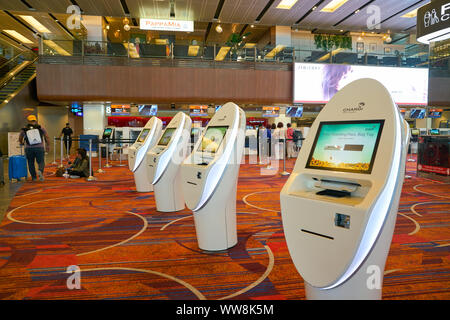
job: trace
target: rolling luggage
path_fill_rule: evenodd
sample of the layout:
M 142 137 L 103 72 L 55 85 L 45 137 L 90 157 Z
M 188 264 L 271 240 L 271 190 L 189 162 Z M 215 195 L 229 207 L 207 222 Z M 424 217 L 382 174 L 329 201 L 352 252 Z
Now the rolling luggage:
M 27 161 L 25 156 L 19 155 L 14 155 L 16 156 L 11 156 L 9 159 L 9 166 L 8 171 L 10 180 L 15 179 L 19 180 L 22 178 L 26 178 L 27 176 Z

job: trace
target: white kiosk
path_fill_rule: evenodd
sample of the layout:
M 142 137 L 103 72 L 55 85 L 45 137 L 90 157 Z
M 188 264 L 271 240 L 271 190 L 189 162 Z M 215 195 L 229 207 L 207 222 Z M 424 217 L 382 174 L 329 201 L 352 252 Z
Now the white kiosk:
M 183 163 L 181 168 L 183 192 L 187 207 L 193 211 L 197 237 L 199 248 L 208 251 L 216 251 L 228 249 L 237 243 L 236 215 L 236 198 L 238 173 L 244 150 L 246 117 L 244 111 L 235 104 L 230 102 L 221 107 L 210 121 L 203 134 L 195 146 L 193 151 Z
M 406 154 L 409 135 L 399 111 L 390 94 L 382 84 L 372 79 L 362 79 L 351 83 L 338 92 L 324 108 L 313 124 L 300 152 L 292 174 L 281 191 L 281 207 L 283 226 L 289 251 L 295 265 L 304 280 L 307 299 L 381 299 L 381 288 L 385 264 L 393 234 L 405 170 Z
M 188 152 L 190 139 L 190 132 L 192 121 L 185 113 L 179 111 L 167 126 L 156 146 L 151 149 L 147 154 L 148 176 L 149 181 L 153 184 L 157 211 L 165 212 L 172 212 L 182 210 L 186 207 L 181 187 L 182 183 L 181 179 L 180 166 L 190 152 Z
M 156 117 L 152 117 L 141 131 L 135 143 L 128 149 L 128 157 L 129 169 L 133 172 L 136 185 L 136 190 L 139 192 L 149 192 L 153 191 L 153 187 L 151 183 L 148 179 L 147 167 L 145 160 L 146 155 L 149 149 L 154 147 L 160 138 L 162 129 L 162 121 Z

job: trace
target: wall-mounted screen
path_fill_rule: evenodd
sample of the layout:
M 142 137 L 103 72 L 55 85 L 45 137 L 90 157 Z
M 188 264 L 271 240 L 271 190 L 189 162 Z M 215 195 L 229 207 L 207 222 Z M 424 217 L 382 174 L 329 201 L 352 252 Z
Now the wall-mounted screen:
M 428 118 L 441 118 L 442 116 L 442 114 L 443 110 L 441 109 L 432 109 L 430 110 L 429 110 L 428 114 Z
M 131 106 L 127 104 L 128 105 L 111 104 L 110 109 L 111 110 L 110 114 L 113 115 L 130 115 L 131 111 Z
M 295 63 L 294 72 L 294 103 L 326 103 L 340 90 L 346 85 L 356 80 L 364 78 L 371 78 L 380 81 L 390 92 L 394 100 L 398 104 L 413 105 L 426 105 L 428 102 L 428 68 L 403 68 L 371 66 L 360 66 L 337 64 Z
M 412 109 L 410 113 L 410 118 L 413 119 L 424 119 L 426 114 L 426 110 L 424 109 Z
M 280 107 L 268 106 L 264 106 L 262 109 L 262 116 L 265 117 L 279 117 Z
M 111 137 L 113 130 L 112 128 L 105 128 L 103 133 L 103 137 L 102 138 L 104 139 L 111 138 Z
M 138 105 L 138 109 L 139 115 L 144 116 L 156 116 L 158 111 L 158 105 Z
M 302 117 L 303 113 L 303 107 L 287 107 L 286 110 L 286 117 L 291 117 L 298 118 Z
M 208 111 L 207 113 L 208 107 L 207 105 L 191 105 L 190 108 L 190 116 L 208 116 Z
M 203 152 L 212 153 L 216 153 L 220 146 L 223 140 L 228 128 L 228 126 L 211 126 L 207 128 L 205 133 L 202 138 L 201 145 L 200 143 L 199 151 Z
M 384 123 L 384 120 L 369 120 L 365 121 L 321 122 L 318 129 L 313 146 L 308 159 L 306 167 L 313 169 L 349 172 L 370 174 L 371 173 Z
M 143 143 L 148 135 L 148 134 L 150 131 L 150 129 L 143 129 L 139 136 L 137 140 L 137 142 Z
M 440 135 L 440 130 L 438 129 L 432 129 L 428 132 L 430 132 L 430 135 Z
M 175 132 L 176 128 L 166 128 L 158 143 L 158 145 L 165 146 L 167 146 L 169 143 L 174 132 Z

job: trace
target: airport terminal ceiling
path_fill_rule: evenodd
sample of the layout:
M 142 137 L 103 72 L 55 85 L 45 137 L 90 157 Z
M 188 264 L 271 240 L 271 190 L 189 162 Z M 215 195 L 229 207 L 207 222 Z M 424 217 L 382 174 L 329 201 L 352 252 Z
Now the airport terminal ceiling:
M 111 31 L 114 30 L 114 23 L 121 24 L 124 17 L 130 19 L 131 32 L 139 30 L 139 18 L 189 20 L 195 22 L 194 33 L 177 33 L 177 38 L 200 39 L 210 42 L 225 42 L 231 32 L 243 34 L 251 31 L 248 41 L 257 41 L 269 31 L 272 25 L 290 26 L 294 29 L 317 31 L 323 30 L 341 32 L 359 32 L 368 30 L 367 24 L 368 10 L 375 6 L 380 9 L 381 29 L 373 30 L 377 33 L 386 33 L 413 34 L 416 30 L 416 17 L 413 11 L 430 1 L 404 0 L 357 0 L 345 1 L 342 6 L 331 12 L 323 11 L 330 1 L 326 0 L 299 0 L 289 9 L 277 9 L 280 0 L 250 0 L 246 1 L 230 0 L 174 0 L 152 1 L 130 0 L 71 0 L 54 1 L 50 0 L 0 0 L 0 23 L 4 30 L 12 29 L 21 33 L 30 40 L 29 47 L 37 46 L 39 35 L 35 34 L 37 30 L 20 16 L 30 15 L 39 21 L 48 30 L 44 37 L 52 39 L 70 39 L 84 37 L 86 30 L 82 26 L 81 30 L 70 31 L 66 25 L 68 7 L 74 4 L 79 6 L 83 15 L 102 16 L 105 23 L 111 23 Z M 215 27 L 220 24 L 223 29 L 221 33 L 215 32 Z M 8 35 L 2 30 L 0 37 L 8 39 Z

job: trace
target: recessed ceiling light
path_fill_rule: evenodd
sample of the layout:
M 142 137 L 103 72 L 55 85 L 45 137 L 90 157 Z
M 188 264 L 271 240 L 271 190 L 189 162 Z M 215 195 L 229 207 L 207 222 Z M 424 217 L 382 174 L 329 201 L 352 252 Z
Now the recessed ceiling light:
M 276 8 L 279 9 L 291 9 L 292 7 L 298 0 L 282 0 L 278 5 Z
M 6 33 L 23 43 L 27 43 L 29 44 L 34 42 L 30 40 L 21 34 L 14 30 L 2 30 Z
M 51 33 L 51 31 L 43 25 L 37 20 L 32 16 L 26 15 L 19 15 L 20 17 L 37 30 L 38 32 L 43 33 Z
M 340 8 L 341 6 L 345 4 L 348 0 L 332 0 L 331 2 L 322 9 L 320 10 L 323 12 L 333 12 Z
M 418 8 L 415 9 L 401 16 L 403 18 L 413 18 L 417 16 L 417 14 Z

